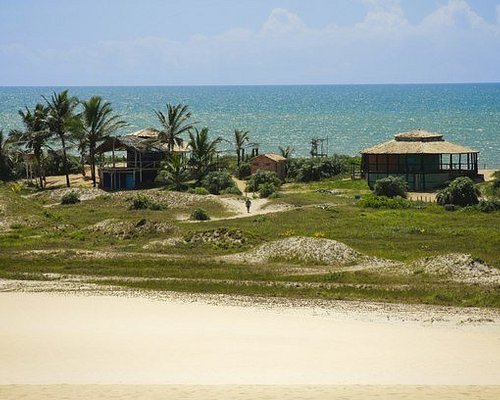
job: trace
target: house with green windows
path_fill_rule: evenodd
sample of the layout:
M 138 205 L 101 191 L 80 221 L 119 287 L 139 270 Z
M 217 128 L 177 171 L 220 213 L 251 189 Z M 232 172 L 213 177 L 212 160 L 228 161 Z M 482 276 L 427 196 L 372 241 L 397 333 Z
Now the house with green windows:
M 419 130 L 412 131 L 396 134 L 393 140 L 362 150 L 362 174 L 367 180 L 372 189 L 377 180 L 389 176 L 399 176 L 404 178 L 407 182 L 409 190 L 420 192 L 431 191 L 443 186 L 447 182 L 459 176 L 467 176 L 475 180 L 479 177 L 478 172 L 478 151 L 461 145 L 445 141 L 442 134 Z

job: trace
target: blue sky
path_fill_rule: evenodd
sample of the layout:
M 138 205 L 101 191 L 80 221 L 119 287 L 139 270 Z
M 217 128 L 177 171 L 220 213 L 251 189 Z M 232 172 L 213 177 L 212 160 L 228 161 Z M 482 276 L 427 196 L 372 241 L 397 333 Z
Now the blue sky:
M 0 0 L 0 85 L 163 85 L 202 84 L 311 84 L 457 82 L 500 82 L 500 0 L 184 0 L 180 1 L 140 0 Z

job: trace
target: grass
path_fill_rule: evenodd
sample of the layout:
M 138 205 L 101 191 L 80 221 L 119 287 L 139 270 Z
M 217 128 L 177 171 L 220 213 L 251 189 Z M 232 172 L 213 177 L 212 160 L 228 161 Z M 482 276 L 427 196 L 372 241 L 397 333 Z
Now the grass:
M 353 194 L 364 193 L 367 184 L 361 181 L 328 180 L 320 183 L 286 185 L 279 198 L 273 199 L 271 203 L 284 203 L 294 206 L 289 211 L 238 219 L 212 220 L 199 223 L 178 221 L 180 215 L 188 216 L 196 208 L 201 207 L 214 217 L 230 215 L 208 196 L 198 196 L 188 205 L 182 204 L 162 210 L 129 210 L 130 202 L 115 195 L 106 195 L 76 204 L 47 206 L 50 202 L 43 198 L 28 198 L 11 191 L 7 185 L 0 184 L 0 218 L 8 217 L 11 221 L 8 231 L 0 231 L 0 277 L 15 279 L 30 277 L 43 278 L 42 273 L 53 272 L 65 275 L 84 275 L 90 280 L 97 276 L 115 285 L 155 290 L 169 290 L 210 293 L 223 293 L 301 298 L 344 299 L 491 307 L 500 307 L 500 291 L 496 288 L 452 283 L 432 275 L 405 276 L 375 272 L 337 272 L 318 267 L 315 273 L 301 274 L 281 259 L 266 265 L 235 265 L 215 261 L 209 257 L 247 250 L 265 242 L 295 235 L 336 239 L 367 255 L 409 262 L 418 258 L 455 252 L 468 253 L 500 269 L 500 213 L 460 212 L 447 212 L 435 204 L 428 204 L 425 208 L 399 209 L 359 208 Z M 212 243 L 186 243 L 156 251 L 177 258 L 155 257 L 142 247 L 154 240 L 161 240 L 174 236 L 189 236 L 196 232 L 212 231 L 221 228 L 240 231 L 246 240 L 242 245 L 222 246 Z M 137 230 L 123 237 L 104 232 L 96 232 L 88 227 L 110 218 L 134 226 L 142 220 L 171 227 L 163 231 Z M 119 258 L 86 259 L 74 253 L 77 249 L 123 253 Z M 343 189 L 343 195 L 318 192 L 318 189 Z M 59 250 L 55 255 L 26 253 L 35 250 Z M 317 207 L 325 204 L 335 204 L 328 207 Z M 317 266 L 307 265 L 309 271 Z M 137 253 L 134 257 L 126 254 Z

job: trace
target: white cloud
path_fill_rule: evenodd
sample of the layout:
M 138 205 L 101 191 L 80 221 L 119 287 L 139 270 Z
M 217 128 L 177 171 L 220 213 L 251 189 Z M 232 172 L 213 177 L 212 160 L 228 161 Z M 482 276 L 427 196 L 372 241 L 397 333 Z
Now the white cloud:
M 267 20 L 264 24 L 262 28 L 262 34 L 272 34 L 276 33 L 280 34 L 284 34 L 292 32 L 301 32 L 306 30 L 305 24 L 303 22 L 297 15 L 285 9 L 281 8 L 276 8 L 271 11 L 270 15 Z
M 65 51 L 31 49 L 20 45 L 0 46 L 0 65 L 7 67 L 0 77 L 0 84 L 135 84 L 268 83 L 391 82 L 500 80 L 498 69 L 500 62 L 500 24 L 490 24 L 473 11 L 465 0 L 452 0 L 437 9 L 417 24 L 411 24 L 406 18 L 399 2 L 395 0 L 364 0 L 366 14 L 363 20 L 349 27 L 327 26 L 321 29 L 308 27 L 299 16 L 283 8 L 274 8 L 259 30 L 235 29 L 213 35 L 195 35 L 187 40 L 180 41 L 157 37 L 147 37 L 124 41 L 104 41 L 93 46 L 69 49 Z M 26 76 L 32 76 L 35 82 L 26 82 Z M 500 4 L 496 10 L 500 17 Z

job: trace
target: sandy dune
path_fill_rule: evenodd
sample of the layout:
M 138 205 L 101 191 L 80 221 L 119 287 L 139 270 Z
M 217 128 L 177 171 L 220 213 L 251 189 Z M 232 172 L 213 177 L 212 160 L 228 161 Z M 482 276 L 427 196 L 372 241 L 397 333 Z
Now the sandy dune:
M 387 321 L 377 318 L 370 320 L 354 318 L 339 312 L 318 313 L 312 308 L 269 309 L 154 300 L 145 298 L 43 293 L 0 293 L 0 385 L 17 384 L 201 384 L 206 385 L 221 384 L 244 385 L 251 384 L 278 385 L 496 385 L 500 383 L 500 325 L 496 322 L 466 325 L 446 324 L 428 326 L 418 322 Z

